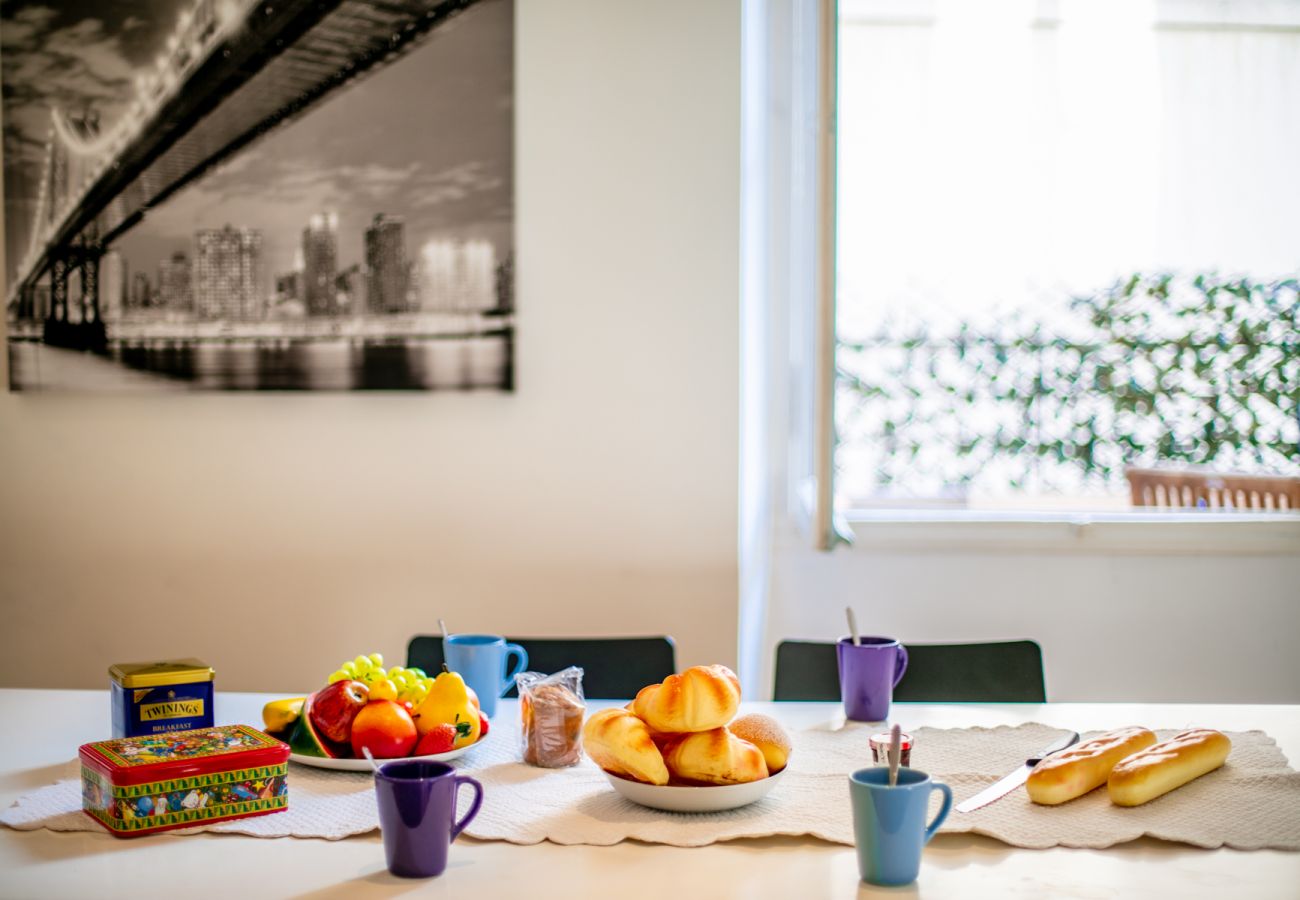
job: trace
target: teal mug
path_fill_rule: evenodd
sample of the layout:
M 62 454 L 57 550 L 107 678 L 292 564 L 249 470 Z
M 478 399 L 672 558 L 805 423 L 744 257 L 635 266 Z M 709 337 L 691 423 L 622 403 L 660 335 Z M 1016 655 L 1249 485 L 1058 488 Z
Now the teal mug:
M 514 676 L 527 669 L 528 655 L 525 649 L 517 644 L 509 643 L 502 636 L 479 634 L 454 634 L 445 637 L 443 643 L 444 659 L 450 670 L 459 673 L 467 684 L 477 694 L 482 712 L 489 718 L 494 717 L 498 698 L 504 695 L 514 684 Z M 507 671 L 509 658 L 515 657 L 515 665 Z
M 909 768 L 899 768 L 896 786 L 889 787 L 887 766 L 857 770 L 850 775 L 850 796 L 853 814 L 855 841 L 862 880 L 875 885 L 893 886 L 911 884 L 918 877 L 922 851 L 946 818 L 952 805 L 952 793 L 948 785 L 932 781 L 926 772 Z M 932 822 L 926 823 L 930 795 L 936 790 L 943 794 L 942 806 Z

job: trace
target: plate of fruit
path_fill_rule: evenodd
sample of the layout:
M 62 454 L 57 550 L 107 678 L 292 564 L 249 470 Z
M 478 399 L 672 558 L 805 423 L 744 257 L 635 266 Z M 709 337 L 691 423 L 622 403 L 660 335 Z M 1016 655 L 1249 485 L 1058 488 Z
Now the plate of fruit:
M 347 661 L 329 676 L 327 685 L 309 696 L 270 701 L 262 710 L 266 731 L 289 745 L 291 761 L 319 768 L 369 772 L 371 765 L 364 752 L 368 749 L 376 761 L 417 758 L 445 762 L 461 756 L 489 734 L 489 722 L 480 710 L 477 696 L 458 673 L 445 670 L 432 678 L 418 668 L 384 667 L 382 654 L 374 653 Z

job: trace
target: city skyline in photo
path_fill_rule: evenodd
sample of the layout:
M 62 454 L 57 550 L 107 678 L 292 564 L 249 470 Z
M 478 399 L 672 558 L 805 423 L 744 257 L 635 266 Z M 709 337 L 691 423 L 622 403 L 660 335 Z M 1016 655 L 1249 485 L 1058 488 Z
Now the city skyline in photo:
M 314 215 L 303 230 L 292 269 L 270 273 L 264 258 L 265 235 L 258 229 L 226 226 L 195 231 L 189 250 L 178 250 L 158 262 L 156 269 L 132 268 L 120 252 L 110 250 L 101 260 L 99 285 L 100 310 L 107 320 L 151 314 L 246 321 L 317 316 L 430 312 L 505 312 L 513 309 L 513 258 L 499 259 L 492 243 L 483 239 L 438 238 L 424 242 L 415 255 L 410 253 L 403 219 L 378 213 L 364 231 L 364 259 L 344 266 L 339 258 L 338 218 L 333 212 Z
M 256 289 L 272 305 L 284 276 L 304 270 L 303 231 L 322 216 L 336 222 L 336 271 L 366 270 L 366 233 L 378 214 L 403 223 L 404 254 L 417 270 L 449 244 L 489 246 L 498 266 L 513 253 L 511 143 L 513 77 L 509 3 L 489 2 L 474 6 L 443 25 L 405 58 L 334 94 L 296 120 L 286 122 L 156 208 L 110 247 L 121 259 L 132 287 L 143 273 L 157 291 L 169 262 L 179 252 L 196 265 L 196 233 L 228 227 L 261 232 Z M 32 215 L 31 187 L 39 182 L 39 158 L 32 150 L 48 126 L 48 107 L 95 111 L 106 125 L 123 112 L 133 90 L 132 72 L 145 65 L 172 28 L 183 4 L 157 1 L 142 16 L 139 4 L 107 3 L 13 4 L 0 24 L 6 99 L 6 216 L 9 223 L 10 267 L 28 238 L 21 226 Z M 40 80 L 66 58 L 75 40 L 81 64 L 53 82 Z

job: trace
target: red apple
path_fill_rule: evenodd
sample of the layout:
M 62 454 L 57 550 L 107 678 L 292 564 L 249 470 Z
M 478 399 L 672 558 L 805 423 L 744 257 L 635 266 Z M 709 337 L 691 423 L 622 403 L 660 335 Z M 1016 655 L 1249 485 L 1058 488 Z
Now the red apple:
M 351 743 L 355 756 L 364 758 L 363 748 L 368 747 L 372 755 L 377 758 L 406 757 L 416 745 L 419 735 L 413 718 L 403 705 L 391 700 L 376 700 L 369 703 L 358 713 L 352 724 Z
M 329 740 L 344 744 L 348 743 L 354 719 L 368 703 L 368 687 L 363 683 L 352 680 L 341 680 L 331 684 L 314 695 L 310 713 L 313 726 Z

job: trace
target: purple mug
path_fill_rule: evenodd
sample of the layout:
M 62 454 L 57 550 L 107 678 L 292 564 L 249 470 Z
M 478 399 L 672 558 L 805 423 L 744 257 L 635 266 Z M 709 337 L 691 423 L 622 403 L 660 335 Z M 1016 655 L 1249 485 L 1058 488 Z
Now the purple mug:
M 859 637 L 860 645 L 854 645 L 851 638 L 845 637 L 838 642 L 837 655 L 841 692 L 847 718 L 856 721 L 885 721 L 888 717 L 893 688 L 899 683 L 907 667 L 908 655 L 905 647 L 896 639 L 885 637 Z
M 381 827 L 389 871 L 395 875 L 405 877 L 428 877 L 441 875 L 446 867 L 450 844 L 479 811 L 483 797 L 483 787 L 475 779 L 457 774 L 452 767 L 443 763 L 413 760 L 401 760 L 382 764 L 375 775 L 375 787 Z M 467 814 L 459 821 L 455 820 L 457 792 L 461 783 L 473 786 L 475 797 Z

